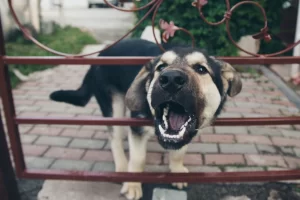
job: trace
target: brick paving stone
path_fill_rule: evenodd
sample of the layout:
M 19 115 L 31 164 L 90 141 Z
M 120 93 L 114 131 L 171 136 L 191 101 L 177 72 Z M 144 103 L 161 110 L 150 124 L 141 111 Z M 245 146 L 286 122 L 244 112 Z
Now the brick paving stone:
M 252 113 L 245 113 L 241 115 L 246 118 L 246 117 L 253 118 L 259 118 L 270 117 L 270 115 L 268 114 Z
M 92 171 L 109 172 L 114 172 L 115 170 L 115 166 L 113 162 L 97 162 L 97 164 L 96 162 L 92 168 Z
M 23 112 L 30 111 L 28 112 L 33 111 L 37 111 L 41 109 L 41 107 L 39 106 L 16 106 L 16 111 L 19 112 Z
M 75 108 L 73 107 L 68 109 L 67 108 L 66 112 L 72 114 L 91 114 L 93 113 L 95 109 L 87 108 L 83 107 L 85 108 Z
M 236 103 L 235 105 L 234 101 L 227 101 L 224 106 L 229 107 L 236 107 Z
M 162 164 L 163 160 L 163 154 L 161 153 L 157 153 L 147 152 L 146 159 L 146 164 L 157 165 L 158 165 Z
M 31 100 L 24 100 L 14 99 L 14 104 L 17 105 L 32 105 L 36 102 L 35 101 Z
M 292 107 L 281 106 L 281 109 L 279 109 L 283 112 L 288 112 L 292 114 L 292 113 L 295 114 L 299 114 L 299 112 L 300 112 L 298 108 Z
M 50 168 L 52 169 L 67 170 L 73 170 L 88 171 L 92 168 L 93 162 L 89 162 L 80 160 L 68 160 L 64 159 L 62 160 L 57 160 L 52 164 Z
M 243 91 L 237 96 L 242 97 L 253 97 L 253 94 L 251 93 L 245 92 Z
M 225 167 L 225 172 L 244 172 L 259 171 L 263 171 L 265 170 L 261 167 Z
M 109 139 L 110 136 L 108 132 L 106 131 L 96 131 L 93 137 L 93 138 L 98 139 Z
M 200 141 L 203 143 L 234 143 L 235 141 L 234 135 L 223 135 L 207 134 L 203 134 L 201 135 L 200 136 Z M 244 135 L 243 137 L 245 137 Z
M 245 161 L 243 155 L 224 154 L 219 154 L 211 155 L 207 154 L 206 156 L 205 154 L 205 164 L 208 165 L 224 165 L 241 164 L 245 164 Z
M 300 160 L 299 158 L 295 158 L 286 156 L 284 158 L 287 163 L 289 168 L 294 169 L 299 169 L 300 167 Z
M 242 154 L 247 154 L 258 153 L 258 152 L 254 144 L 219 144 L 221 153 L 227 154 L 225 153 Z
M 197 165 L 195 166 L 203 165 L 203 161 L 201 155 L 199 154 L 186 154 L 184 158 L 184 164 L 187 165 Z
M 48 148 L 48 146 L 33 145 L 25 144 L 23 146 L 22 144 L 23 151 L 25 155 L 32 156 L 40 156 L 44 154 Z
M 242 114 L 240 113 L 230 113 L 225 112 L 221 113 L 218 117 L 219 118 L 238 118 L 242 117 Z
M 276 167 L 267 167 L 267 171 L 281 171 L 288 170 L 290 169 Z
M 282 147 L 300 147 L 300 140 L 296 139 L 287 138 L 279 137 L 272 137 L 272 141 L 274 145 Z
M 294 151 L 297 156 L 300 157 L 300 148 L 294 148 Z
M 219 167 L 211 166 L 185 166 L 188 168 L 189 172 L 203 172 L 208 173 L 217 172 L 221 172 L 221 169 Z
M 300 139 L 300 131 L 296 130 L 282 130 L 282 132 L 283 136 L 287 137 L 296 138 Z
M 196 143 L 192 143 L 188 145 L 188 150 L 186 150 L 190 153 L 218 153 L 218 148 L 216 144 L 212 144 Z
M 264 136 L 247 135 L 236 135 L 236 139 L 237 143 L 250 143 L 261 144 L 272 145 L 272 143 L 270 139 L 268 137 Z
M 71 138 L 55 136 L 41 136 L 36 140 L 35 144 L 40 145 L 58 146 L 61 146 L 66 147 L 71 140 Z
M 272 116 L 279 116 L 283 114 L 278 110 L 274 109 L 257 108 L 254 108 L 254 112 L 257 113 L 264 114 L 266 113 Z
M 91 130 L 86 130 L 72 129 L 68 128 L 70 129 L 66 129 L 62 131 L 61 136 L 69 137 L 80 138 L 93 138 L 93 136 L 95 133 L 95 131 Z
M 203 129 L 199 130 L 199 132 L 197 133 L 202 134 L 211 134 L 215 133 L 214 127 L 212 126 L 208 127 L 207 127 Z
M 265 127 L 273 128 L 278 129 L 284 130 L 285 129 L 292 129 L 292 125 L 266 125 Z
M 284 160 L 282 156 L 274 155 L 245 155 L 246 160 L 248 165 L 259 166 L 272 166 L 287 167 Z
M 272 103 L 280 105 L 282 105 L 290 107 L 294 107 L 296 106 L 292 103 L 287 101 L 282 101 L 276 100 L 272 102 Z
M 225 108 L 225 112 L 232 112 L 243 113 L 247 113 L 245 112 L 249 113 L 253 113 L 253 109 L 251 108 L 236 107 L 238 108 L 231 107 L 227 107 L 229 108 Z
M 62 132 L 62 128 L 58 128 L 46 126 L 36 126 L 29 131 L 29 134 L 40 135 L 57 136 Z
M 80 149 L 63 148 L 59 147 L 52 147 L 43 155 L 46 157 L 54 158 L 69 159 L 80 159 L 82 156 L 84 152 L 84 150 Z
M 25 134 L 29 132 L 34 126 L 32 125 L 19 125 L 18 129 L 19 127 L 19 131 L 21 134 Z
M 163 148 L 162 147 L 158 142 L 150 142 L 152 141 L 148 142 L 147 146 L 147 150 L 150 152 L 165 152 L 167 151 Z
M 129 146 L 128 141 L 123 141 L 123 146 L 124 150 L 127 150 L 125 151 L 129 150 Z M 108 141 L 105 146 L 104 149 L 107 150 L 111 150 L 111 143 Z
M 60 125 L 56 124 L 58 125 L 51 125 L 52 127 L 63 128 L 67 128 L 65 129 L 69 128 L 74 129 L 79 129 L 82 127 L 79 125 Z
M 61 118 L 60 117 L 64 118 L 68 118 L 75 117 L 75 114 L 63 113 L 50 113 L 46 116 L 51 117 L 55 118 L 54 117 L 56 118 L 57 117 Z
M 201 154 L 186 154 L 184 157 L 184 164 L 187 165 L 203 165 L 203 162 Z M 164 157 L 164 164 L 169 164 L 169 157 L 170 156 L 166 155 Z
M 168 172 L 170 171 L 168 165 L 146 165 L 144 171 L 147 172 Z
M 18 116 L 19 117 L 44 117 L 48 115 L 48 114 L 47 112 L 35 111 L 23 111 L 25 112 L 21 112 Z
M 102 149 L 104 146 L 106 142 L 102 140 L 86 139 L 80 139 L 74 138 L 76 139 L 73 139 L 69 146 L 70 147 L 75 148 L 92 149 Z
M 82 159 L 82 160 L 89 161 L 113 161 L 113 156 L 111 151 L 89 150 L 87 150 Z
M 105 126 L 101 126 L 91 125 L 89 126 L 82 126 L 81 130 L 87 130 L 102 131 L 107 131 L 107 127 Z
M 258 151 L 262 154 L 275 154 L 277 152 L 275 148 L 273 146 L 267 145 L 258 144 L 257 147 Z
M 237 107 L 248 108 L 257 108 L 262 107 L 262 104 L 258 103 L 246 102 L 236 102 Z
M 32 156 L 26 156 L 25 159 L 26 167 L 29 169 L 48 169 L 53 162 L 54 162 L 54 159 L 52 158 L 35 157 Z
M 21 140 L 22 144 L 31 144 L 39 137 L 36 135 L 26 135 L 22 134 L 21 136 Z
M 215 127 L 215 130 L 216 134 L 248 134 L 248 131 L 246 127 L 242 127 L 230 126 L 217 126 L 219 127 Z
M 39 110 L 42 112 L 45 112 L 57 114 L 69 114 L 67 113 L 66 112 L 66 107 L 62 107 L 58 106 L 57 107 L 54 105 L 50 105 L 52 106 L 43 107 Z
M 269 128 L 259 127 L 248 127 L 250 134 L 257 135 L 273 136 L 280 136 L 282 135 L 281 130 Z
M 294 156 L 295 156 L 295 153 L 293 148 L 291 147 L 280 147 L 280 150 L 283 155 Z
M 294 125 L 294 127 L 296 130 L 300 130 L 300 125 Z

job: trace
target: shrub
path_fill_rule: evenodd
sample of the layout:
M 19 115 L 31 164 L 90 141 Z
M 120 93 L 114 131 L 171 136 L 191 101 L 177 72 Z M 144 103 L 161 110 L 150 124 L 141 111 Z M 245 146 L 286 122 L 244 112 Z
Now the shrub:
M 205 23 L 200 17 L 197 9 L 191 6 L 192 1 L 182 0 L 164 0 L 157 14 L 155 23 L 157 27 L 159 19 L 163 19 L 168 22 L 170 21 L 174 21 L 175 25 L 189 30 L 194 36 L 196 40 L 196 46 L 207 49 L 212 54 L 217 55 L 228 56 L 237 55 L 237 48 L 232 45 L 227 36 L 225 24 L 217 26 L 212 26 Z M 237 41 L 243 36 L 257 33 L 264 27 L 263 16 L 258 8 L 252 5 L 247 4 L 241 6 L 235 11 L 233 13 L 231 18 L 230 27 L 233 38 Z M 257 2 L 261 4 L 266 11 L 268 19 L 269 32 L 274 40 L 267 44 L 262 40 L 260 53 L 271 53 L 284 48 L 283 43 L 273 36 L 279 32 L 279 30 L 282 5 L 287 0 L 258 0 Z M 223 18 L 226 8 L 224 0 L 210 0 L 207 5 L 204 6 L 203 12 L 209 22 L 216 22 Z M 174 37 L 168 41 L 174 43 L 191 43 L 191 40 L 187 34 L 177 31 Z M 133 33 L 133 37 L 140 37 L 143 30 L 147 25 L 151 25 L 151 14 Z M 147 8 L 147 10 L 143 10 L 136 13 L 137 20 L 141 19 L 150 8 Z M 241 0 L 229 0 L 232 6 Z M 138 8 L 142 3 L 138 2 L 137 4 Z

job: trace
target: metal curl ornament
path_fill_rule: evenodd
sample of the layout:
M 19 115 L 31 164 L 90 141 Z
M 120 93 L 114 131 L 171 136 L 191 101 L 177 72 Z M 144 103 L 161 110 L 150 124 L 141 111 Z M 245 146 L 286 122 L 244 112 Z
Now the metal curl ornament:
M 161 19 L 160 18 L 159 24 L 161 29 L 164 30 L 164 31 L 162 35 L 162 40 L 166 43 L 167 43 L 169 38 L 172 37 L 174 37 L 175 32 L 179 30 L 180 31 L 182 31 L 186 33 L 191 37 L 192 41 L 192 46 L 195 47 L 195 39 L 193 35 L 190 32 L 183 28 L 176 26 L 173 21 L 170 21 L 170 23 L 167 22 Z
M 259 8 L 263 16 L 264 20 L 264 26 L 260 31 L 260 32 L 253 35 L 251 36 L 255 39 L 264 39 L 264 41 L 269 42 L 273 39 L 272 38 L 271 36 L 268 32 L 268 26 L 266 13 L 264 9 L 259 3 L 252 1 L 242 1 L 236 4 L 232 7 L 231 6 L 229 0 L 225 0 L 226 6 L 226 10 L 224 16 L 224 17 L 221 21 L 217 22 L 209 22 L 205 17 L 202 11 L 203 7 L 208 4 L 208 0 L 195 0 L 192 5 L 198 9 L 200 17 L 204 20 L 207 24 L 216 26 L 221 24 L 226 23 L 226 29 L 229 39 L 235 47 L 244 52 L 255 57 L 270 57 L 279 55 L 291 50 L 292 49 L 300 43 L 300 40 L 293 44 L 288 46 L 284 50 L 277 52 L 269 54 L 258 54 L 252 53 L 244 49 L 237 44 L 232 37 L 230 29 L 230 25 L 231 15 L 238 7 L 242 5 L 249 4 L 253 5 Z M 207 1 L 207 3 L 203 2 Z
M 208 0 L 194 0 L 191 5 L 197 8 L 201 19 L 206 23 L 215 26 L 220 25 L 224 23 L 226 24 L 226 31 L 229 39 L 235 47 L 244 52 L 255 57 L 270 57 L 279 55 L 291 50 L 300 43 L 300 40 L 295 43 L 290 45 L 281 51 L 269 54 L 258 54 L 252 53 L 244 49 L 237 44 L 232 37 L 230 30 L 230 22 L 232 13 L 241 5 L 250 4 L 255 6 L 259 8 L 261 12 L 264 19 L 264 26 L 259 32 L 252 35 L 253 39 L 263 39 L 267 42 L 270 42 L 272 38 L 268 31 L 268 25 L 267 20 L 266 13 L 264 9 L 259 3 L 252 1 L 241 1 L 233 6 L 231 7 L 229 0 L 225 0 L 226 8 L 223 19 L 218 22 L 209 22 L 204 15 L 202 11 L 202 8 L 209 3 Z M 79 58 L 88 56 L 96 54 L 101 52 L 113 46 L 120 41 L 128 36 L 132 32 L 153 12 L 152 21 L 152 26 L 153 34 L 156 43 L 162 51 L 165 51 L 161 44 L 157 41 L 156 34 L 154 34 L 155 20 L 158 10 L 160 6 L 164 0 L 152 0 L 145 5 L 138 8 L 128 9 L 124 9 L 113 5 L 106 0 L 103 1 L 109 6 L 117 10 L 125 12 L 134 12 L 142 10 L 150 7 L 148 11 L 136 25 L 127 33 L 117 40 L 111 44 L 106 46 L 104 49 L 90 53 L 84 54 L 78 54 L 76 55 L 63 53 L 50 48 L 41 43 L 33 37 L 31 33 L 21 24 L 18 18 L 12 5 L 12 0 L 7 0 L 11 12 L 14 20 L 15 21 L 26 38 L 30 40 L 36 45 L 41 48 L 51 53 L 59 56 Z M 169 38 L 174 36 L 175 32 L 179 30 L 185 32 L 191 37 L 193 42 L 193 46 L 195 46 L 195 39 L 193 35 L 187 30 L 183 28 L 175 26 L 172 20 L 168 26 L 161 27 L 164 31 L 162 36 L 165 43 Z

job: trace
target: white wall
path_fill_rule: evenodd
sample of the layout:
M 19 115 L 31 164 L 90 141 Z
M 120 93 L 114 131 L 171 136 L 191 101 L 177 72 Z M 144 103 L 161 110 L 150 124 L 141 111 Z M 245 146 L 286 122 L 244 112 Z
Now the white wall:
M 19 19 L 22 24 L 32 24 L 35 28 L 38 32 L 40 28 L 39 26 L 40 22 L 39 21 L 39 12 L 38 7 L 37 5 L 39 0 L 13 0 L 13 6 L 16 13 Z M 15 28 L 18 28 L 11 15 L 7 1 L 8 0 L 0 0 L 0 7 L 2 23 L 3 23 L 4 35 L 6 36 L 9 31 Z
M 63 5 L 63 7 L 67 9 L 78 8 L 87 8 L 88 6 L 88 2 L 87 0 L 42 0 L 41 3 L 42 9 L 51 9 L 53 8 L 52 3 L 53 2 L 58 4 L 61 1 L 62 1 Z

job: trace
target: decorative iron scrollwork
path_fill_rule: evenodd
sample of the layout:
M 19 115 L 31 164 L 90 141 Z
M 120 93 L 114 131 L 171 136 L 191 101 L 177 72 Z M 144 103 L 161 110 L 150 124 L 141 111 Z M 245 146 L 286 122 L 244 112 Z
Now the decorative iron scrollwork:
M 253 5 L 259 8 L 261 13 L 264 20 L 264 27 L 257 33 L 252 36 L 255 39 L 270 42 L 272 38 L 268 32 L 268 25 L 266 13 L 263 7 L 259 3 L 252 1 L 241 1 L 233 6 L 230 5 L 230 0 L 225 0 L 226 8 L 223 19 L 218 22 L 209 22 L 204 15 L 202 11 L 203 7 L 210 2 L 207 0 L 196 0 L 190 4 L 197 9 L 198 9 L 200 18 L 206 23 L 210 25 L 215 26 L 221 25 L 225 23 L 226 27 L 227 34 L 230 41 L 240 50 L 250 55 L 257 57 L 270 57 L 280 55 L 292 49 L 300 43 L 300 40 L 281 51 L 269 54 L 258 54 L 252 53 L 244 49 L 237 44 L 232 37 L 230 27 L 230 22 L 232 14 L 236 9 L 242 5 L 248 4 Z M 137 8 L 130 9 L 126 9 L 118 7 L 112 4 L 106 0 L 104 0 L 107 5 L 117 10 L 125 12 L 134 12 L 146 9 L 152 6 L 148 11 L 136 25 L 127 33 L 119 39 L 110 45 L 99 51 L 94 52 L 86 54 L 77 54 L 79 55 L 66 54 L 62 52 L 59 52 L 44 45 L 35 39 L 26 29 L 20 22 L 18 18 L 12 5 L 12 0 L 7 0 L 14 19 L 17 24 L 23 32 L 24 36 L 41 48 L 56 55 L 68 57 L 84 57 L 99 53 L 111 47 L 126 37 L 131 33 L 153 12 L 152 21 L 152 28 L 154 37 L 158 46 L 164 51 L 163 47 L 158 41 L 154 33 L 155 21 L 156 15 L 160 6 L 164 0 L 152 0 L 145 5 Z M 191 37 L 192 41 L 192 45 L 195 46 L 195 39 L 193 35 L 187 30 L 182 27 L 177 27 L 173 21 L 167 22 L 162 19 L 159 20 L 160 27 L 163 31 L 162 36 L 163 41 L 167 42 L 170 37 L 174 37 L 176 31 L 183 31 Z

